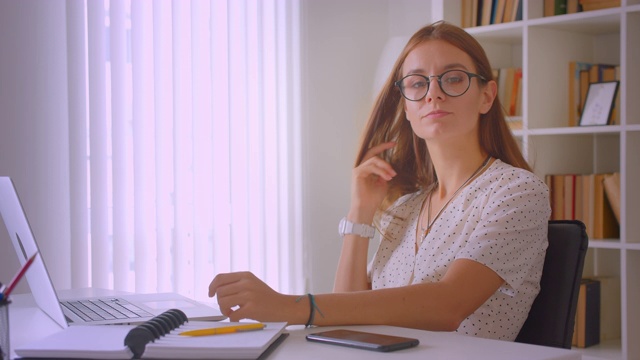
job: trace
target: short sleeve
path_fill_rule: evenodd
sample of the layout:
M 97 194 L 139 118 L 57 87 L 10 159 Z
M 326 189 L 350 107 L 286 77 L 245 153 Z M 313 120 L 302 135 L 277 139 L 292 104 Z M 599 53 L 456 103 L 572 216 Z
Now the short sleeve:
M 512 297 L 531 272 L 541 272 L 547 245 L 547 233 L 550 210 L 548 188 L 538 177 L 524 170 L 513 168 L 503 174 L 492 186 L 479 222 L 465 247 L 455 257 L 474 260 L 494 270 L 506 283 L 500 291 Z

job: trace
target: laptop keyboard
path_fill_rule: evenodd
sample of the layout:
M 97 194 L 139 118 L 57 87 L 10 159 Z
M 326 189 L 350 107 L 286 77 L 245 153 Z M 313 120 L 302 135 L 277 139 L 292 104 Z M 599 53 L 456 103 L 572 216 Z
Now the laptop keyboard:
M 142 317 L 149 317 L 154 315 L 122 299 L 113 298 L 106 300 L 98 299 L 75 301 L 64 301 L 60 304 L 87 322 L 96 321 L 120 319 L 134 319 Z

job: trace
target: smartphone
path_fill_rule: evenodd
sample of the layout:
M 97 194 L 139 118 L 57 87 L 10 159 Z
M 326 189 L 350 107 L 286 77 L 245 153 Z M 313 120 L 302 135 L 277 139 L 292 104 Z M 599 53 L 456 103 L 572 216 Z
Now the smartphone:
M 418 339 L 395 336 L 373 333 L 358 331 L 343 329 L 337 329 L 309 334 L 305 337 L 309 341 L 318 342 L 349 347 L 369 350 L 381 352 L 387 352 L 414 347 L 420 343 Z

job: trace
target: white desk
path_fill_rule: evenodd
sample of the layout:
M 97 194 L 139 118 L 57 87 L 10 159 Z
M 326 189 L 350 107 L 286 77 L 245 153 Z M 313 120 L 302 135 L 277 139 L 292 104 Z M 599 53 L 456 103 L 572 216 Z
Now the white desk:
M 289 326 L 288 331 L 291 335 L 266 359 L 275 360 L 303 359 L 307 360 L 346 359 L 354 360 L 363 359 L 420 359 L 436 360 L 441 359 L 485 359 L 490 360 L 511 359 L 528 360 L 557 359 L 575 360 L 581 358 L 581 354 L 575 351 L 479 338 L 460 335 L 454 333 L 434 332 L 387 326 L 360 326 L 340 327 L 408 337 L 418 338 L 420 343 L 419 347 L 397 351 L 390 354 L 308 342 L 304 336 L 311 332 L 332 329 L 328 327 L 305 329 L 301 326 Z M 15 357 L 14 349 L 34 339 L 43 337 L 59 330 L 58 326 L 35 306 L 29 294 L 13 295 L 10 310 L 10 322 L 12 359 Z

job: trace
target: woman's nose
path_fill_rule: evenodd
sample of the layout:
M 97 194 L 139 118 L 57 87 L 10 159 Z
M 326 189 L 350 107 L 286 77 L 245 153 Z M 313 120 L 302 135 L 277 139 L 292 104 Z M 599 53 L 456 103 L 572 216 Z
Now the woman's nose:
M 442 100 L 444 98 L 445 94 L 442 90 L 439 81 L 436 79 L 434 79 L 430 81 L 429 87 L 427 93 L 425 97 L 426 101 L 429 102 L 433 101 L 435 99 L 440 99 Z

